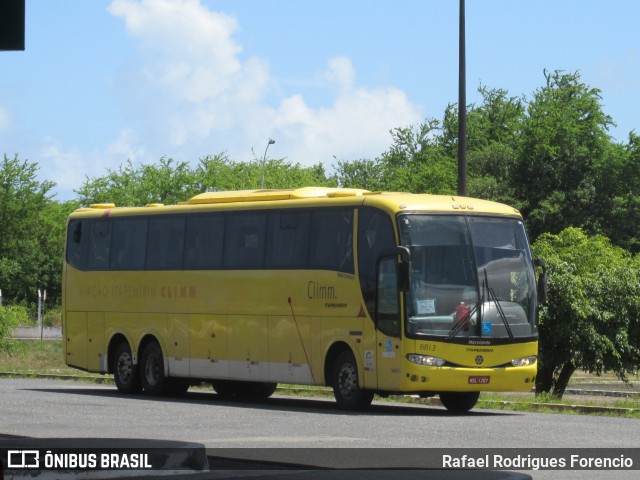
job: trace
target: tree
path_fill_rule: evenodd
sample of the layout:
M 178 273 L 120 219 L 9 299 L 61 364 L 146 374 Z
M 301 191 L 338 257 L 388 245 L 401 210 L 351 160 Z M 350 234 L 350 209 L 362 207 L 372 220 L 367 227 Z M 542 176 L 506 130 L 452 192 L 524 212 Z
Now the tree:
M 374 191 L 385 190 L 384 183 L 382 179 L 382 167 L 379 161 L 373 160 L 362 159 L 349 162 L 345 161 L 339 161 L 336 168 L 338 180 L 341 187 L 348 188 L 359 188 Z
M 207 156 L 201 159 L 195 169 L 185 162 L 177 162 L 170 158 L 162 157 L 158 164 L 134 166 L 130 160 L 115 170 L 109 170 L 106 176 L 92 179 L 87 178 L 82 186 L 78 191 L 80 204 L 87 205 L 94 203 L 114 203 L 118 206 L 139 206 L 152 203 L 175 204 L 207 191 L 261 189 L 262 164 L 258 162 L 233 162 L 225 153 L 212 156 Z M 307 168 L 297 164 L 286 163 L 283 159 L 271 159 L 264 164 L 265 187 L 271 189 L 319 185 L 336 186 L 336 180 L 327 176 L 321 163 Z
M 579 368 L 598 374 L 611 370 L 621 379 L 627 382 L 627 374 L 637 372 L 640 362 L 640 261 L 621 248 L 612 245 L 606 237 L 599 235 L 589 237 L 581 229 L 567 228 L 557 235 L 543 234 L 533 246 L 535 255 L 545 259 L 549 275 L 547 304 L 541 308 L 539 325 L 540 345 L 538 375 L 536 381 L 536 393 L 550 392 L 559 397 L 563 395 L 572 374 Z
M 556 72 L 546 74 L 546 85 L 535 92 L 533 100 L 528 105 L 528 114 L 522 125 L 522 138 L 512 180 L 515 191 L 519 194 L 533 239 L 546 230 L 556 234 L 568 226 L 583 226 L 594 232 L 599 213 L 592 208 L 597 201 L 596 180 L 596 167 L 606 163 L 606 153 L 611 141 L 607 132 L 613 121 L 602 110 L 600 91 L 581 82 L 579 73 Z
M 640 136 L 631 131 L 627 144 L 611 144 L 605 163 L 597 165 L 597 177 L 596 189 L 598 193 L 598 202 L 592 206 L 599 211 L 599 227 L 609 238 L 614 239 L 616 244 L 634 253 L 640 252 L 640 237 L 637 226 L 640 221 Z
M 194 173 L 200 193 L 206 191 L 241 190 L 262 189 L 262 174 L 264 169 L 265 189 L 279 189 L 296 188 L 306 186 L 336 186 L 336 180 L 327 177 L 323 165 L 319 164 L 309 167 L 304 167 L 299 164 L 288 163 L 283 159 L 270 159 L 263 165 L 261 161 L 248 162 L 235 162 L 231 160 L 224 154 L 220 154 L 213 156 L 208 156 L 201 159 Z
M 78 202 L 83 205 L 87 205 L 95 203 L 114 203 L 118 206 L 139 206 L 154 203 L 172 204 L 183 201 L 200 192 L 196 191 L 196 181 L 192 170 L 186 162 L 177 162 L 171 158 L 162 157 L 158 164 L 135 167 L 130 160 L 115 170 L 108 170 L 106 176 L 92 179 L 86 178 L 84 184 L 76 192 L 79 196 Z
M 417 193 L 449 194 L 455 191 L 455 184 L 457 176 L 455 160 L 448 157 L 439 141 L 440 122 L 434 119 L 428 119 L 423 123 L 416 126 L 397 128 L 390 131 L 393 142 L 391 147 L 376 160 L 359 160 L 352 162 L 338 162 L 338 182 L 343 186 L 365 188 L 373 190 L 402 191 Z
M 38 166 L 34 163 L 20 160 L 17 155 L 11 159 L 4 154 L 0 167 L 0 283 L 5 301 L 9 303 L 30 303 L 35 296 L 38 288 L 45 288 L 59 298 L 60 284 L 60 270 L 64 232 L 64 220 L 59 219 L 66 213 L 56 211 L 58 207 L 51 198 L 49 192 L 55 186 L 53 182 L 37 180 Z

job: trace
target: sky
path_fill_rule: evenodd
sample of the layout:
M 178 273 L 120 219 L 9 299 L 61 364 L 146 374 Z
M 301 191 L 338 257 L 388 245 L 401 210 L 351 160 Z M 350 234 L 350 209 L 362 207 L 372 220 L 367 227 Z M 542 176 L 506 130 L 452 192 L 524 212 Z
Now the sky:
M 75 199 L 75 191 L 88 179 L 101 177 L 129 160 L 136 165 L 157 163 L 162 156 L 196 165 L 201 157 L 225 152 L 235 162 L 262 159 L 270 138 L 267 156 L 306 166 L 323 163 L 329 172 L 338 161 L 380 157 L 392 144 L 390 129 L 417 125 L 429 118 L 441 119 L 447 105 L 458 101 L 458 0 L 58 0 L 26 0 L 25 51 L 0 53 L 0 154 L 39 164 L 39 179 L 55 182 L 55 200 Z M 640 36 L 636 22 L 640 17 L 640 1 L 631 0 L 466 0 L 467 103 L 478 101 L 477 87 L 499 88 L 528 99 L 545 84 L 544 71 L 580 72 L 583 82 L 601 90 L 603 109 L 618 125 L 609 131 L 615 140 L 626 143 L 630 130 L 640 131 Z

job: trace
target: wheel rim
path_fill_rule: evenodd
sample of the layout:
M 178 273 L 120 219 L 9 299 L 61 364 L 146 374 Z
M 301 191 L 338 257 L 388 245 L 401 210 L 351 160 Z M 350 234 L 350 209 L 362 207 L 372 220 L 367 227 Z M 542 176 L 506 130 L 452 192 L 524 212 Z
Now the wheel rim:
M 118 359 L 117 367 L 118 377 L 122 383 L 127 384 L 131 380 L 132 374 L 133 364 L 131 356 L 126 352 L 122 352 Z
M 147 361 L 145 365 L 145 377 L 148 385 L 153 386 L 158 384 L 161 373 L 161 366 L 159 357 L 156 353 L 152 353 L 147 357 Z
M 342 397 L 348 399 L 352 397 L 355 393 L 358 387 L 357 378 L 357 372 L 353 364 L 349 363 L 346 363 L 341 366 L 338 377 L 338 385 L 340 393 Z

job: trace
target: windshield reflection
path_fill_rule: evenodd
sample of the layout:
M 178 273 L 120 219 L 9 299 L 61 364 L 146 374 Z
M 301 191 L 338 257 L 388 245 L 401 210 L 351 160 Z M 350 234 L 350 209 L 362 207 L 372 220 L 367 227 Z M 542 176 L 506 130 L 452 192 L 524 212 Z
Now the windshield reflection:
M 522 338 L 538 335 L 535 320 L 535 281 L 529 248 L 522 221 L 514 218 L 504 218 L 443 215 L 405 215 L 399 218 L 402 241 L 412 252 L 412 290 L 406 295 L 407 335 L 415 337 L 426 335 L 450 338 L 464 337 L 487 338 Z

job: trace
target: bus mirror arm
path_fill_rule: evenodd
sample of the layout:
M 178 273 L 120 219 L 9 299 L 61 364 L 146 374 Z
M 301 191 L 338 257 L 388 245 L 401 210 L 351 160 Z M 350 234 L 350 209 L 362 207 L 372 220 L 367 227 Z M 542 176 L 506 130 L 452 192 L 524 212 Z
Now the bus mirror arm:
M 537 287 L 538 302 L 541 304 L 545 304 L 547 299 L 547 275 L 546 264 L 544 260 L 539 258 L 533 259 L 534 266 L 542 268 L 542 271 L 538 278 Z
M 412 270 L 411 259 L 411 253 L 408 247 L 402 246 L 396 246 L 396 252 L 401 258 L 398 268 L 398 286 L 400 290 L 405 293 L 410 292 L 412 283 L 411 274 Z

